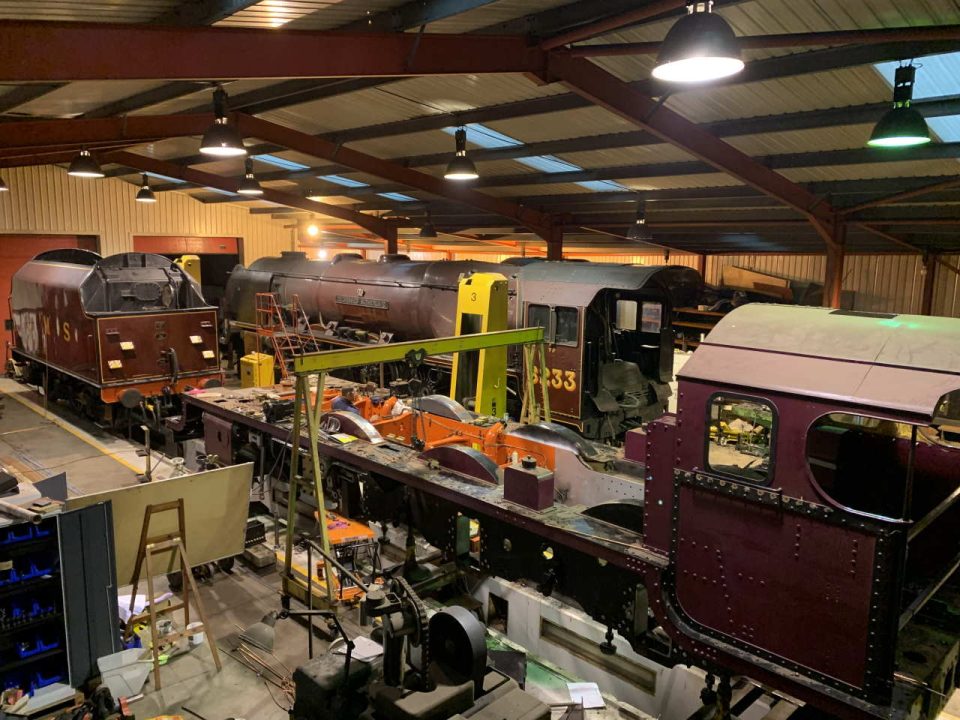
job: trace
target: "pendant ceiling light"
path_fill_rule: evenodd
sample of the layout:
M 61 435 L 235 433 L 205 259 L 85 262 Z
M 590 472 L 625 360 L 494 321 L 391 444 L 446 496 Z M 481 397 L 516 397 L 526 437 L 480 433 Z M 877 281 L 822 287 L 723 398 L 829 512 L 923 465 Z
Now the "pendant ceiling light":
M 0 192 L 8 192 L 9 188 L 3 178 L 0 178 Z
M 155 203 L 157 200 L 153 190 L 149 186 L 147 174 L 142 175 L 141 185 L 137 193 L 135 198 L 137 202 L 148 203 Z
M 204 133 L 200 147 L 201 153 L 218 157 L 237 157 L 246 155 L 247 151 L 237 130 L 229 122 L 227 115 L 227 94 L 219 85 L 215 90 L 213 96 L 214 113 L 216 118 L 214 124 Z
M 238 188 L 237 193 L 248 196 L 263 196 L 263 190 L 253 173 L 253 164 L 252 159 L 247 158 L 245 165 L 245 176 L 241 181 Z
M 646 206 L 644 200 L 639 200 L 637 207 L 637 214 L 634 222 L 629 229 L 627 234 L 627 238 L 632 241 L 649 241 L 653 239 L 653 235 L 646 223 Z
M 75 177 L 88 178 L 103 178 L 104 174 L 100 166 L 87 149 L 82 149 L 71 163 L 68 170 L 68 174 Z
M 426 214 L 426 218 L 420 230 L 419 235 L 420 239 L 434 239 L 438 238 L 438 234 L 432 221 L 429 211 Z
M 876 125 L 867 144 L 872 147 L 881 147 L 885 148 L 914 146 L 929 143 L 932 139 L 925 119 L 916 109 L 911 106 L 916 69 L 911 63 L 897 68 L 895 75 L 893 108 L 887 111 Z
M 455 155 L 449 164 L 444 177 L 449 180 L 462 181 L 474 180 L 478 178 L 478 173 L 474 164 L 467 156 L 466 146 L 467 136 L 465 127 L 459 127 L 455 135 L 456 148 Z
M 713 13 L 712 2 L 693 2 L 686 7 L 688 14 L 680 19 L 673 25 L 660 47 L 656 65 L 652 73 L 654 78 L 668 82 L 685 83 L 697 83 L 720 79 L 740 72 L 744 66 L 741 56 L 739 44 L 733 30 L 723 18 Z

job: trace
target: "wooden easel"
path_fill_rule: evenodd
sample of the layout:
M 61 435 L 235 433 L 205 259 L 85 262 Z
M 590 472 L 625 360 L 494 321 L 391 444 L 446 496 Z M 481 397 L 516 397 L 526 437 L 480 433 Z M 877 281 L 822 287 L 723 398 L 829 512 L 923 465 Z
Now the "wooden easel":
M 167 642 L 176 642 L 187 636 L 186 626 L 190 624 L 190 599 L 191 593 L 200 619 L 200 627 L 191 629 L 190 634 L 204 632 L 218 673 L 222 668 L 216 644 L 208 626 L 202 603 L 187 558 L 185 547 L 185 515 L 183 498 L 174 501 L 146 506 L 132 582 L 133 587 L 129 609 L 131 615 L 127 625 L 128 632 L 137 623 L 148 617 L 152 643 L 155 689 L 161 689 L 159 653 L 160 644 Z M 156 573 L 154 567 L 155 555 L 173 553 L 168 567 L 174 567 L 179 562 L 182 579 L 181 592 L 181 601 L 161 610 L 156 609 L 153 579 Z M 178 526 L 177 532 L 154 536 L 148 535 L 152 515 L 177 510 Z M 169 633 L 160 637 L 157 627 L 158 615 L 173 612 L 180 609 L 184 612 L 184 631 Z M 133 611 L 139 583 L 145 564 L 146 570 L 148 610 L 133 616 Z

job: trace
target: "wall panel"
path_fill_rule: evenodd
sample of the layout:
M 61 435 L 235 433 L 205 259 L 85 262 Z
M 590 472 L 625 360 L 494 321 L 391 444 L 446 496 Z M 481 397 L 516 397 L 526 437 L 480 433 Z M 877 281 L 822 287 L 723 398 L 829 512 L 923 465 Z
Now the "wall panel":
M 292 232 L 282 226 L 284 222 L 251 214 L 244 208 L 227 203 L 203 204 L 180 192 L 160 192 L 156 204 L 135 203 L 136 187 L 117 179 L 91 180 L 71 177 L 61 167 L 37 166 L 4 169 L 3 176 L 10 188 L 9 192 L 0 194 L 0 233 L 86 234 L 100 236 L 101 254 L 108 255 L 132 250 L 132 235 L 234 236 L 243 238 L 244 259 L 248 263 L 264 255 L 274 255 L 291 248 Z
M 948 268 L 938 263 L 936 269 L 934 285 L 933 314 L 954 317 L 960 317 L 960 275 Z M 943 255 L 944 260 L 955 267 L 960 267 L 960 254 Z

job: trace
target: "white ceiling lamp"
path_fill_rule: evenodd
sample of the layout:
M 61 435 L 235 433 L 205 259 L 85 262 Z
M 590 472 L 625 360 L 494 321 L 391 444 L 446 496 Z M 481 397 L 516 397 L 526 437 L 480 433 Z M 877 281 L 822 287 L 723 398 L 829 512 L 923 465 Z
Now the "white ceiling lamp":
M 666 82 L 681 83 L 698 83 L 716 80 L 736 74 L 744 68 L 738 41 L 730 25 L 721 17 L 712 13 L 713 0 L 706 2 L 695 2 L 687 6 L 687 14 L 674 24 L 661 44 L 656 65 L 652 72 L 653 77 Z

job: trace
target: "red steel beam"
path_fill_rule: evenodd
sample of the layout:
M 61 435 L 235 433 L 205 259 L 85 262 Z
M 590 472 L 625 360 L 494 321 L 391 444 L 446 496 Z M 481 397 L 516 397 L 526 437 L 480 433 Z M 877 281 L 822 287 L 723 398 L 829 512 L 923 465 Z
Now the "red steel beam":
M 170 80 L 343 77 L 363 77 L 540 72 L 545 65 L 545 54 L 521 36 L 386 33 L 369 34 L 287 30 L 208 27 L 169 27 L 154 25 L 0 21 L 0 82 L 56 82 L 105 79 Z
M 839 214 L 846 215 L 874 207 L 893 203 L 960 186 L 960 178 L 952 178 L 941 182 L 935 183 L 918 188 L 888 195 L 883 197 L 864 202 L 857 205 L 838 210 Z
M 923 42 L 953 40 L 960 40 L 960 25 L 946 25 L 942 26 L 890 28 L 871 30 L 853 30 L 784 34 L 741 36 L 736 39 L 743 50 L 787 48 L 804 46 L 865 45 L 892 42 Z M 632 43 L 583 45 L 572 47 L 569 53 L 574 57 L 623 56 L 659 53 L 661 41 Z
M 7 123 L 0 123 L 0 149 L 75 147 L 122 141 L 132 144 L 165 138 L 200 135 L 213 123 L 213 113 L 181 115 L 115 117 L 95 119 L 67 119 L 16 121 Z
M 292 194 L 268 188 L 263 188 L 264 194 L 257 198 L 282 205 L 303 209 L 315 213 L 351 222 L 375 234 L 388 242 L 396 243 L 397 231 L 396 225 L 367 214 L 357 212 L 341 206 L 337 206 L 311 200 Z M 181 166 L 168 162 L 125 151 L 117 151 L 104 156 L 101 161 L 121 164 L 138 170 L 180 179 L 195 184 L 236 193 L 239 186 L 239 178 L 224 177 Z
M 572 58 L 562 53 L 553 53 L 550 63 L 550 76 L 560 80 L 576 93 L 596 104 L 628 120 L 662 140 L 683 150 L 721 171 L 801 212 L 818 227 L 832 227 L 835 220 L 834 211 L 830 204 L 803 187 L 757 162 L 749 156 L 640 92 L 588 60 Z
M 240 131 L 245 136 L 258 138 L 274 144 L 420 190 L 514 220 L 531 229 L 546 240 L 550 240 L 553 223 L 549 215 L 506 199 L 486 195 L 464 184 L 452 182 L 386 161 L 340 145 L 330 141 L 255 117 L 238 113 L 236 117 Z
M 595 37 L 631 24 L 641 22 L 666 13 L 682 8 L 687 4 L 688 0 L 656 0 L 637 9 L 592 23 L 551 38 L 540 44 L 544 50 L 552 50 L 568 44 Z

